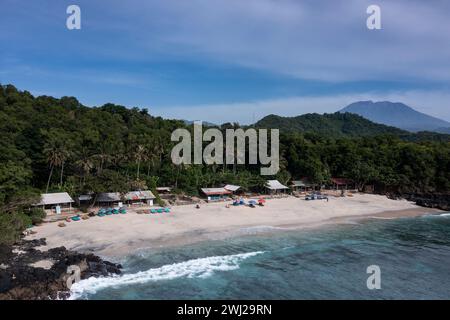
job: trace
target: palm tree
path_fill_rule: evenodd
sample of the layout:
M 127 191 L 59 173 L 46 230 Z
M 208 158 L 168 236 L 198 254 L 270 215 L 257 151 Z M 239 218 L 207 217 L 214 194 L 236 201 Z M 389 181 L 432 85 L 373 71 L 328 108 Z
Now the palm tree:
M 47 158 L 47 162 L 48 162 L 50 167 L 50 171 L 47 183 L 46 189 L 46 193 L 47 193 L 50 185 L 51 179 L 53 172 L 55 166 L 62 166 L 60 182 L 62 186 L 63 165 L 68 156 L 68 152 L 65 148 L 63 144 L 55 138 L 50 138 L 45 145 L 43 151 Z
M 146 156 L 147 166 L 147 174 L 148 178 L 150 175 L 150 171 L 151 167 L 154 167 L 156 158 L 157 158 L 157 155 L 153 153 L 150 149 L 147 148 Z
M 162 158 L 165 151 L 164 144 L 161 140 L 162 139 L 157 139 L 157 140 L 154 144 L 154 151 L 159 157 L 159 167 L 163 166 L 162 165 Z
M 102 172 L 105 165 L 109 160 L 111 158 L 109 154 L 105 151 L 101 150 L 99 151 L 101 152 L 93 156 L 93 159 L 98 160 L 96 161 L 97 165 L 97 172 L 100 174 Z
M 70 156 L 70 152 L 64 148 L 63 147 L 60 151 L 61 164 L 60 181 L 60 187 L 62 186 L 63 176 L 65 162 Z
M 136 175 L 138 180 L 139 180 L 140 168 L 140 164 L 142 160 L 146 160 L 146 152 L 145 148 L 142 145 L 138 145 L 137 147 L 134 155 L 137 163 L 137 173 Z
M 94 163 L 92 157 L 89 157 L 84 151 L 81 159 L 77 160 L 75 163 L 76 166 L 82 171 L 83 175 L 82 181 L 82 185 L 84 185 L 86 177 L 93 168 L 94 167 Z

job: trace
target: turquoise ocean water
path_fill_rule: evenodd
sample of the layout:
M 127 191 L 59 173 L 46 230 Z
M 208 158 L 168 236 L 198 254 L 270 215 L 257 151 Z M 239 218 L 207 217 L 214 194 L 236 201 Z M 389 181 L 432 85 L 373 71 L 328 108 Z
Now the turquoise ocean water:
M 387 220 L 376 220 L 316 229 L 265 233 L 168 249 L 161 251 L 150 250 L 137 252 L 123 259 L 124 272 L 121 276 L 83 280 L 73 287 L 72 298 L 79 299 L 450 299 L 450 213 L 441 215 Z M 381 271 L 381 290 L 368 290 L 366 283 L 369 276 L 366 272 L 369 265 L 378 265 Z

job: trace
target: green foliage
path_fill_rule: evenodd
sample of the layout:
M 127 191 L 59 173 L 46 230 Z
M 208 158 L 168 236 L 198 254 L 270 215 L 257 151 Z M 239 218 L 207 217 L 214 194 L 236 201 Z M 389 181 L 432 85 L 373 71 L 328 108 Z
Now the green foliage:
M 19 239 L 23 230 L 28 227 L 32 224 L 31 218 L 27 215 L 23 213 L 0 213 L 0 244 L 12 244 Z
M 44 218 L 46 217 L 46 213 L 43 209 L 39 208 L 32 208 L 28 214 L 31 220 L 31 223 L 34 225 L 41 223 Z
M 406 142 L 399 137 L 387 136 L 385 135 L 350 139 L 346 138 L 335 139 L 331 138 L 318 138 L 314 136 L 307 138 L 303 134 L 291 133 L 281 137 L 285 150 L 284 155 L 288 164 L 287 170 L 295 177 L 307 176 L 316 183 L 320 184 L 329 182 L 330 176 L 351 178 L 355 181 L 359 189 L 363 189 L 366 184 L 373 184 L 379 192 L 389 191 L 410 192 L 448 192 L 450 179 L 450 141 L 440 142 L 432 141 L 416 143 Z
M 154 194 L 156 198 L 155 197 L 155 202 L 158 206 L 163 207 L 166 205 L 165 201 L 160 197 L 158 193 L 157 193 L 155 194 Z

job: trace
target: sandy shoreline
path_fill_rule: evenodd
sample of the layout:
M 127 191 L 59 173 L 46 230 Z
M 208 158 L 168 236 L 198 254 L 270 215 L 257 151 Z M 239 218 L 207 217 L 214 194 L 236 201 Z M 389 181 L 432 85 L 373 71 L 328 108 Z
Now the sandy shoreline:
M 138 214 L 131 210 L 125 215 L 115 215 L 103 217 L 95 217 L 88 220 L 68 223 L 64 228 L 58 227 L 56 223 L 47 223 L 34 228 L 37 233 L 26 238 L 28 239 L 47 238 L 47 246 L 40 249 L 45 250 L 53 247 L 64 246 L 68 249 L 83 252 L 92 252 L 105 258 L 120 258 L 134 251 L 146 248 L 159 249 L 169 246 L 179 246 L 207 240 L 216 240 L 241 235 L 306 228 L 314 228 L 346 223 L 363 219 L 386 219 L 415 216 L 431 213 L 440 212 L 440 210 L 420 207 L 405 200 L 391 200 L 383 196 L 362 194 L 357 194 L 353 197 L 339 198 L 331 197 L 328 202 L 323 200 L 307 201 L 293 197 L 268 200 L 264 207 L 251 208 L 242 206 L 226 208 L 224 203 L 203 204 L 199 210 L 190 205 L 173 207 L 170 214 Z

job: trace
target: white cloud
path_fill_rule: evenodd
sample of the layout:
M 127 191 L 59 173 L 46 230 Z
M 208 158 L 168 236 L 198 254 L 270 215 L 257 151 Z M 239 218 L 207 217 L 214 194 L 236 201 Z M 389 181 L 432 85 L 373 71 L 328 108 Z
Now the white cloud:
M 114 4 L 125 11 L 127 15 L 133 17 L 136 34 L 140 34 L 143 46 L 150 50 L 163 47 L 169 55 L 190 56 L 197 59 L 208 59 L 262 69 L 306 79 L 315 79 L 328 81 L 369 80 L 423 79 L 430 80 L 450 80 L 450 35 L 449 2 L 436 0 L 431 3 L 415 0 L 377 1 L 382 13 L 382 30 L 371 31 L 366 28 L 366 8 L 373 2 L 368 0 L 307 1 L 281 0 L 224 0 L 158 1 L 152 0 L 138 6 Z

